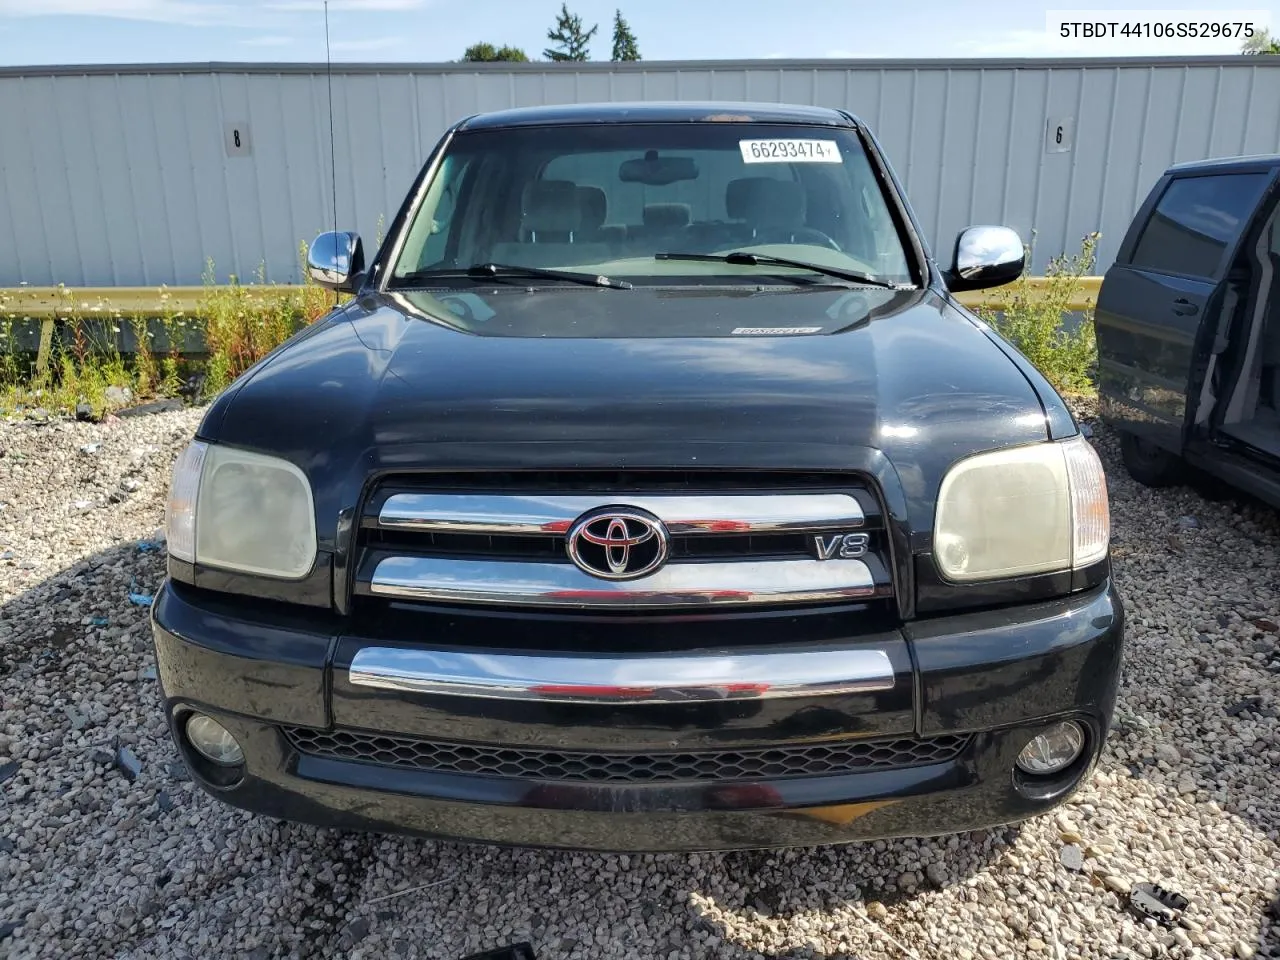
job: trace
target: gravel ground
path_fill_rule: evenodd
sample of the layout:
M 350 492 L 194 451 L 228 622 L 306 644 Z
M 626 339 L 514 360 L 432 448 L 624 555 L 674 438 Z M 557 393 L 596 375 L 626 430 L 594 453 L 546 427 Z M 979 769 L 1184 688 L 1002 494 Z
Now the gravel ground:
M 1116 571 L 1129 611 L 1128 655 L 1117 729 L 1095 780 L 1065 807 L 1019 827 L 940 839 L 771 852 L 627 857 L 497 849 L 440 842 L 348 835 L 254 818 L 212 801 L 187 780 L 159 716 L 146 608 L 130 602 L 128 593 L 152 593 L 163 576 L 163 554 L 138 548 L 159 528 L 169 465 L 200 417 L 192 410 L 103 424 L 0 422 L 0 957 L 417 957 L 450 958 L 528 937 L 541 957 L 985 957 L 1280 957 L 1280 719 L 1280 596 L 1275 572 L 1280 526 L 1273 511 L 1229 501 L 1211 504 L 1190 490 L 1150 491 L 1127 480 L 1107 434 L 1097 436 L 1112 481 Z M 1132 917 L 1116 892 L 1141 879 L 1159 882 L 1191 897 L 1184 925 L 1166 931 Z

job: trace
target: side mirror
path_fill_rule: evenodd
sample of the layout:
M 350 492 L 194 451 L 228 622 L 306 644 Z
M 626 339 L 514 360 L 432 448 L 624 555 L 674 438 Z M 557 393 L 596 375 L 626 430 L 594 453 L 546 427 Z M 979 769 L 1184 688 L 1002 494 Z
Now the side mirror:
M 984 289 L 1008 283 L 1021 275 L 1025 264 L 1025 248 L 1017 232 L 1007 227 L 999 226 L 970 226 L 961 232 L 957 239 L 952 266 L 945 275 L 947 286 L 953 292 Z
M 355 232 L 327 232 L 319 235 L 309 248 L 307 258 L 307 271 L 310 278 L 319 285 L 341 292 L 353 292 L 362 276 L 365 268 L 362 242 Z

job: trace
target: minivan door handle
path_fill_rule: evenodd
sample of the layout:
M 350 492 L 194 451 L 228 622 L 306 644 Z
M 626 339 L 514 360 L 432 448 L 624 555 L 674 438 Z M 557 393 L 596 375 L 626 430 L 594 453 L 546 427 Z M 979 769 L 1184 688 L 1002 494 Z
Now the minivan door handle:
M 1185 298 L 1180 297 L 1173 301 L 1173 311 L 1176 315 L 1187 316 L 1194 315 L 1199 311 L 1199 306 Z

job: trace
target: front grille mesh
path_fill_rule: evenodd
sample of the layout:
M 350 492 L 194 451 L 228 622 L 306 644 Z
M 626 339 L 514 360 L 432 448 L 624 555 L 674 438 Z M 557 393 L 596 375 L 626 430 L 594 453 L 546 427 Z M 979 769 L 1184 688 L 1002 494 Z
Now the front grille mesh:
M 352 730 L 320 731 L 289 726 L 284 732 L 297 751 L 308 755 L 430 771 L 546 781 L 624 783 L 755 780 L 830 775 L 848 772 L 909 767 L 952 760 L 966 748 L 969 738 L 955 735 L 721 751 L 635 754 L 555 751 L 450 743 Z
M 478 557 L 547 562 L 567 562 L 566 538 L 562 536 L 520 536 L 392 530 L 370 528 L 363 531 L 363 542 L 368 548 L 464 558 Z M 774 534 L 670 536 L 669 556 L 671 560 L 729 560 L 811 556 L 812 536 L 801 533 L 772 533 Z M 868 531 L 873 538 L 871 550 L 878 550 L 879 531 Z

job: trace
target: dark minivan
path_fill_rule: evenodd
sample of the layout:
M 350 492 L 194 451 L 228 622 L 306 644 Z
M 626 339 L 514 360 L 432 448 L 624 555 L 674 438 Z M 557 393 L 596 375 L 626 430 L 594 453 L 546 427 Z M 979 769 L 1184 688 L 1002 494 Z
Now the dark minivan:
M 1172 166 L 1158 182 L 1138 212 L 1101 287 L 1096 312 L 1100 392 L 1104 417 L 1120 430 L 1123 459 L 1132 477 L 1156 487 L 1179 482 L 1191 466 L 1280 507 L 1280 155 L 1203 161 Z
M 952 292 L 998 285 L 1021 274 L 1025 248 L 1013 230 L 982 225 L 963 230 L 945 269 L 931 258 L 898 182 L 868 128 L 844 111 L 782 105 L 653 103 L 532 107 L 464 119 L 432 151 L 377 255 L 368 263 L 354 234 L 325 234 L 310 249 L 311 276 L 353 298 L 249 371 L 214 402 L 175 469 L 168 511 L 169 576 L 152 609 L 166 719 L 196 780 L 224 801 L 269 815 L 348 828 L 407 831 L 507 843 L 638 850 L 754 847 L 965 831 L 1029 817 L 1060 803 L 1090 775 L 1110 727 L 1121 657 L 1124 614 L 1110 577 L 1108 495 L 1099 459 L 1056 392 L 1021 355 L 955 301 Z

